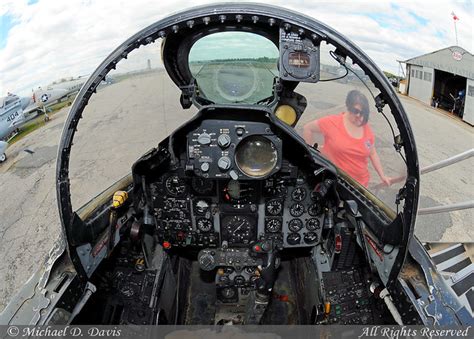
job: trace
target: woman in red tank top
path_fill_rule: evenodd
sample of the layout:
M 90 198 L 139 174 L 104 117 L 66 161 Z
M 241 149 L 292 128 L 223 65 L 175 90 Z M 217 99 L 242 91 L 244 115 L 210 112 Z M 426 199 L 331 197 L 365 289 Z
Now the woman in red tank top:
M 314 133 L 321 133 L 324 137 L 324 144 L 320 151 L 335 164 L 364 186 L 367 187 L 370 179 L 370 175 L 368 169 L 368 161 L 370 160 L 381 180 L 387 186 L 391 184 L 391 178 L 385 175 L 379 157 L 375 148 L 375 137 L 368 123 L 369 113 L 369 105 L 366 96 L 357 90 L 351 90 L 346 97 L 346 103 L 347 111 L 336 115 L 328 116 L 309 122 L 304 126 L 303 137 L 308 144 L 312 145 L 314 141 L 313 136 Z

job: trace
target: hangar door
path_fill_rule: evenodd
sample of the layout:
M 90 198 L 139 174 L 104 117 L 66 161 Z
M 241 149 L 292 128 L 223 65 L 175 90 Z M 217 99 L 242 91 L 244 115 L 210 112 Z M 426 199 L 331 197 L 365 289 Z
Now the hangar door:
M 419 100 L 427 104 L 431 104 L 432 100 L 433 90 L 433 74 L 434 70 L 431 68 L 411 65 L 410 75 L 409 96 Z
M 466 86 L 467 80 L 465 77 L 446 72 L 439 70 L 435 70 L 434 92 L 433 95 L 438 102 L 438 107 L 448 111 L 451 111 L 454 107 L 456 115 L 462 116 L 462 111 L 461 102 L 458 100 L 455 108 L 455 98 L 457 98 L 462 90 L 465 92 L 464 97 L 466 94 Z

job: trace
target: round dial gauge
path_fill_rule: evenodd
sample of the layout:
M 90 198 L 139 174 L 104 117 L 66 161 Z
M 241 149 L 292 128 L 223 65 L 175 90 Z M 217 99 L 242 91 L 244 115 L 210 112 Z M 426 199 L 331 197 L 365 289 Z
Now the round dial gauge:
M 209 232 L 212 228 L 212 223 L 210 220 L 203 218 L 199 218 L 197 221 L 197 227 L 200 231 L 205 232 Z
M 291 219 L 288 225 L 289 230 L 293 232 L 297 232 L 301 230 L 303 228 L 303 224 L 302 220 L 298 219 Z
M 266 232 L 273 233 L 275 233 L 281 231 L 282 225 L 282 223 L 280 219 L 272 218 L 267 218 L 265 221 L 265 226 Z
M 229 299 L 234 297 L 236 293 L 234 289 L 235 288 L 227 287 L 222 290 L 222 296 L 225 298 Z
M 250 242 L 250 234 L 252 233 L 250 221 L 244 216 L 234 216 L 224 221 L 224 232 L 223 236 L 229 243 L 238 244 L 246 244 Z
M 309 232 L 305 234 L 303 239 L 306 244 L 313 244 L 317 242 L 318 241 L 318 237 L 316 233 L 314 232 Z
M 281 215 L 281 214 L 283 210 L 283 205 L 281 201 L 279 200 L 270 200 L 266 205 L 266 210 L 267 214 L 276 216 L 277 215 Z
M 320 224 L 319 220 L 315 218 L 310 218 L 306 223 L 306 228 L 310 231 L 314 231 L 320 228 Z
M 302 187 L 298 187 L 293 190 L 291 195 L 293 200 L 299 202 L 304 200 L 306 196 L 306 190 Z
M 305 211 L 304 207 L 302 204 L 298 203 L 294 204 L 290 207 L 290 214 L 294 217 L 300 217 Z
M 209 203 L 204 200 L 198 200 L 195 204 L 195 213 L 200 215 L 204 215 L 209 209 Z
M 165 182 L 165 186 L 167 191 L 170 195 L 177 196 L 183 194 L 185 191 L 185 183 L 183 179 L 181 179 L 176 175 L 172 175 L 167 178 Z
M 287 237 L 287 243 L 290 245 L 296 245 L 300 243 L 301 239 L 301 237 L 299 233 L 290 233 Z
M 212 194 L 214 189 L 214 181 L 207 179 L 198 177 L 194 177 L 191 182 L 192 187 L 195 192 L 201 195 Z
M 315 203 L 311 205 L 310 205 L 308 209 L 308 213 L 312 216 L 316 216 L 320 214 L 321 214 L 321 209 L 319 205 Z

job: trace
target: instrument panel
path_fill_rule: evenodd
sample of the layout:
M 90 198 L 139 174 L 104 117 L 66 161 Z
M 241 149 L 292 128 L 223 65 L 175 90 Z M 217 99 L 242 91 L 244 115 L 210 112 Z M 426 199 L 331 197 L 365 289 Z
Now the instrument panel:
M 224 248 L 237 248 L 248 249 L 256 244 L 271 243 L 278 249 L 300 247 L 313 247 L 320 241 L 325 211 L 324 201 L 318 200 L 314 190 L 318 183 L 313 174 L 306 169 L 300 168 L 284 158 L 281 139 L 274 133 L 268 124 L 257 122 L 227 121 L 210 119 L 202 121 L 198 127 L 188 131 L 185 151 L 181 156 L 180 166 L 160 176 L 156 176 L 147 183 L 150 209 L 154 217 L 159 240 L 168 247 Z
M 295 171 L 294 175 L 281 176 L 277 175 L 261 181 L 247 181 L 206 179 L 198 177 L 189 178 L 177 172 L 169 174 L 150 185 L 155 219 L 161 240 L 176 246 L 219 247 L 248 247 L 257 241 L 270 240 L 276 241 L 283 248 L 313 246 L 320 240 L 325 208 L 312 196 L 313 187 L 302 173 Z

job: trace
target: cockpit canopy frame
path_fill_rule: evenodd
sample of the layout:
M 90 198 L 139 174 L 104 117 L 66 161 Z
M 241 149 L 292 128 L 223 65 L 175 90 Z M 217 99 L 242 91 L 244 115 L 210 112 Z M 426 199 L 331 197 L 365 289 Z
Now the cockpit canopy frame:
M 182 91 L 181 103 L 184 107 L 191 102 L 193 79 L 187 63 L 189 49 L 195 41 L 206 35 L 222 31 L 249 31 L 263 36 L 278 44 L 280 27 L 287 27 L 311 39 L 318 45 L 322 40 L 336 46 L 337 56 L 343 59 L 348 57 L 359 66 L 370 78 L 376 88 L 380 90 L 379 103 L 390 107 L 399 131 L 399 146 L 403 148 L 406 157 L 407 171 L 406 183 L 400 194 L 400 199 L 405 201 L 396 221 L 401 224 L 401 243 L 405 250 L 401 252 L 404 256 L 413 232 L 418 204 L 419 188 L 419 166 L 414 137 L 406 113 L 389 81 L 371 59 L 359 48 L 335 30 L 311 18 L 289 10 L 267 5 L 231 3 L 224 3 L 194 8 L 165 18 L 145 28 L 127 40 L 110 54 L 93 73 L 79 92 L 71 108 L 60 140 L 57 163 L 57 197 L 63 231 L 68 239 L 74 235 L 74 224 L 78 217 L 72 207 L 70 192 L 69 165 L 71 149 L 75 133 L 85 107 L 99 85 L 123 58 L 127 58 L 128 54 L 141 46 L 150 44 L 160 38 L 165 40 L 163 51 L 163 60 L 169 76 Z M 299 82 L 282 80 L 283 85 L 293 89 L 297 86 Z M 200 101 L 200 106 L 213 105 L 213 103 Z M 400 260 L 397 266 L 401 267 Z

